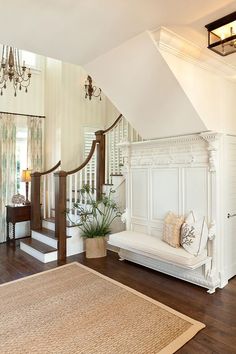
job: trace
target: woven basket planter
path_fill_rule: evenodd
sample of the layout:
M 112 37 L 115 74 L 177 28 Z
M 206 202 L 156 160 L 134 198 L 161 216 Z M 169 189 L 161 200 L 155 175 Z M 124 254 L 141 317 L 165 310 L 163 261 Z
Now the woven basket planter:
M 104 257 L 107 255 L 106 246 L 106 238 L 102 236 L 98 237 L 90 238 L 87 238 L 85 242 L 86 244 L 86 258 L 99 258 Z

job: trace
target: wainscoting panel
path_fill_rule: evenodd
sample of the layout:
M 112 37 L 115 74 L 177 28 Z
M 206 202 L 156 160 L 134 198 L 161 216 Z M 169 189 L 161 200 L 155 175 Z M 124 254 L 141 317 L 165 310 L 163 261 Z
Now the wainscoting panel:
M 162 221 L 166 214 L 169 210 L 175 212 L 173 213 L 180 214 L 179 205 L 179 199 L 180 195 L 179 184 L 179 168 L 156 168 L 151 170 L 151 191 L 150 191 L 152 203 L 151 208 L 151 222 L 158 221 Z
M 148 170 L 146 169 L 133 169 L 131 175 L 131 211 L 132 209 L 131 217 L 133 218 L 137 218 L 143 220 L 147 220 L 148 218 L 149 209 L 148 204 L 148 187 L 149 183 L 148 179 Z
M 206 217 L 206 221 L 208 218 L 208 167 L 193 167 L 189 168 L 184 168 L 184 209 L 186 214 L 193 210 L 198 217 Z

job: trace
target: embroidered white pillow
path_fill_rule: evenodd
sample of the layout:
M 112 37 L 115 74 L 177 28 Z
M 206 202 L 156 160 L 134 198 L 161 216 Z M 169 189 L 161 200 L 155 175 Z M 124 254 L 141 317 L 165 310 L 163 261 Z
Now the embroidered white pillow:
M 191 211 L 190 213 L 183 224 L 181 230 L 181 246 L 188 252 L 196 256 L 202 253 L 206 246 L 208 238 L 208 228 L 204 218 L 200 220 L 196 220 L 193 212 Z

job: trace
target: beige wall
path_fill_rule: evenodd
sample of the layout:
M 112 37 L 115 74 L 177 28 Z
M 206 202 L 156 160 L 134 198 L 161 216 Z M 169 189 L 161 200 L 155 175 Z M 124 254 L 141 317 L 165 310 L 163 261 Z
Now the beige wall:
M 67 170 L 75 168 L 83 161 L 83 150 L 84 142 L 83 140 L 84 128 L 92 128 L 95 130 L 103 129 L 112 124 L 119 114 L 119 113 L 107 98 L 104 95 L 101 100 L 94 98 L 90 101 L 84 97 L 84 83 L 87 75 L 82 67 L 62 62 L 54 59 L 36 56 L 37 67 L 32 73 L 32 78 L 28 93 L 20 92 L 14 98 L 14 92 L 10 85 L 0 98 L 0 111 L 14 112 L 18 113 L 27 114 L 45 115 L 44 128 L 44 169 L 50 168 L 61 159 L 62 161 L 62 168 Z
M 102 102 L 98 99 L 94 98 L 90 101 L 84 97 L 84 85 L 87 75 L 82 67 L 46 58 L 45 89 L 45 112 L 46 116 L 45 127 L 45 156 L 46 168 L 50 168 L 53 165 L 61 158 L 62 162 L 62 169 L 69 170 L 77 167 L 83 160 L 83 149 L 84 141 L 83 139 L 84 129 L 89 127 L 95 130 L 103 129 L 111 124 L 119 114 L 115 108 L 106 97 L 102 96 Z

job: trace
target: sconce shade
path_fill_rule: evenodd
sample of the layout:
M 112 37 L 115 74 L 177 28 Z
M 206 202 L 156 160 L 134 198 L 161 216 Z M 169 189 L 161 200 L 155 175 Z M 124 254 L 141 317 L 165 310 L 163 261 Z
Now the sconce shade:
M 236 11 L 232 13 L 205 26 L 208 31 L 208 48 L 213 51 L 222 56 L 226 56 L 236 52 Z
M 32 170 L 26 169 L 27 170 L 22 170 L 21 179 L 22 182 L 30 182 L 31 180 L 31 176 Z

